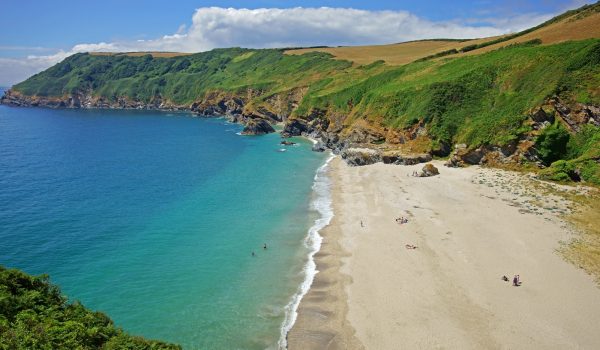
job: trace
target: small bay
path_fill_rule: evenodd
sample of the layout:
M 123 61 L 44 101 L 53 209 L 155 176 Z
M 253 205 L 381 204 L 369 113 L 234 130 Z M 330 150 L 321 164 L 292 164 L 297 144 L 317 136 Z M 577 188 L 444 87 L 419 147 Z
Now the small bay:
M 117 324 L 133 334 L 179 343 L 186 349 L 262 349 L 276 346 L 285 312 L 284 308 L 303 280 L 308 249 L 304 244 L 308 229 L 319 216 L 310 206 L 315 172 L 325 161 L 325 155 L 310 151 L 310 141 L 293 139 L 298 145 L 283 147 L 278 134 L 259 136 L 239 136 L 241 127 L 221 119 L 198 118 L 186 113 L 170 113 L 147 111 L 78 110 L 0 107 L 0 264 L 35 274 L 47 273 L 72 300 L 78 300 L 88 307 L 107 313 Z

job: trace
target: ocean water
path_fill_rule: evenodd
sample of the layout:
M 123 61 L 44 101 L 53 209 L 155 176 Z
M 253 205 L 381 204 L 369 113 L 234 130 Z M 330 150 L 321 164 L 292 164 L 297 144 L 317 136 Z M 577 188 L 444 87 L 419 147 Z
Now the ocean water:
M 326 201 L 327 183 L 322 173 L 315 178 L 316 171 L 326 162 L 327 155 L 311 152 L 309 140 L 297 139 L 298 145 L 285 147 L 286 152 L 280 152 L 279 134 L 254 137 L 239 136 L 240 126 L 218 119 L 197 118 L 185 113 L 164 113 L 147 111 L 57 110 L 0 106 L 0 264 L 35 274 L 48 273 L 71 299 L 80 301 L 90 308 L 106 312 L 117 324 L 133 334 L 179 343 L 186 349 L 254 349 L 277 348 L 295 316 L 293 310 L 300 293 L 307 288 L 306 271 L 315 269 L 307 256 L 319 246 L 317 229 L 327 223 L 331 214 Z M 305 242 L 310 230 L 313 240 Z

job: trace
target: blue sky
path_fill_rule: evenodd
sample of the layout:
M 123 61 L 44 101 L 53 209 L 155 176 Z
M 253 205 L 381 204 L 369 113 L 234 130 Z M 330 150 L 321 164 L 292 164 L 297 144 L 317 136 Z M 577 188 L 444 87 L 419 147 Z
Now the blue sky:
M 16 1 L 4 1 L 0 9 L 0 25 L 3 33 L 0 37 L 0 85 L 11 84 L 62 59 L 67 55 L 79 51 L 157 50 L 202 51 L 215 47 L 238 46 L 261 47 L 304 45 L 339 45 L 378 44 L 433 37 L 473 37 L 494 35 L 523 29 L 564 11 L 585 4 L 583 0 L 540 0 L 410 1 L 333 1 L 267 1 L 156 1 L 125 0 L 82 1 L 66 0 L 42 1 L 20 0 Z M 306 8 L 351 8 L 365 11 L 268 11 L 258 12 L 226 11 L 230 7 L 236 9 L 246 8 L 286 9 L 300 6 Z M 220 10 L 197 9 L 220 6 Z

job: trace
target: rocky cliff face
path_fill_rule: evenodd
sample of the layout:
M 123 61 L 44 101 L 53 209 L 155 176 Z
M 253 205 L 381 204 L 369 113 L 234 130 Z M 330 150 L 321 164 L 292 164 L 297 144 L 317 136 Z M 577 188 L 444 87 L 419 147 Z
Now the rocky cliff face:
M 274 128 L 264 119 L 256 118 L 254 119 L 250 119 L 247 121 L 243 130 L 241 133 L 243 135 L 262 135 L 270 133 L 275 132 Z
M 481 164 L 518 163 L 531 162 L 535 163 L 540 167 L 545 167 L 537 155 L 537 151 L 535 147 L 535 138 L 545 128 L 555 123 L 557 119 L 566 129 L 573 133 L 580 132 L 584 124 L 600 126 L 600 107 L 578 103 L 569 107 L 557 97 L 553 97 L 546 100 L 544 104 L 531 110 L 528 115 L 527 125 L 531 128 L 530 132 L 523 133 L 519 138 L 504 145 L 487 145 L 474 148 L 470 148 L 464 144 L 455 145 L 454 149 L 446 165 L 455 167 L 473 164 Z
M 281 123 L 287 115 L 272 112 L 268 103 L 257 106 L 248 106 L 246 101 L 261 93 L 256 91 L 248 91 L 245 98 L 232 93 L 214 92 L 208 93 L 200 100 L 189 105 L 178 104 L 164 100 L 159 96 L 154 97 L 151 102 L 147 102 L 121 97 L 110 100 L 87 93 L 82 93 L 67 95 L 60 97 L 28 96 L 23 95 L 15 91 L 9 90 L 0 99 L 0 103 L 12 106 L 21 107 L 73 108 L 135 109 L 174 111 L 190 111 L 199 116 L 224 116 L 233 122 L 247 126 L 242 133 L 246 135 L 256 135 L 275 132 L 270 123 Z
M 420 121 L 403 130 L 389 128 L 376 121 L 361 119 L 349 122 L 345 116 L 330 110 L 314 109 L 305 115 L 293 115 L 306 92 L 306 87 L 265 97 L 263 91 L 250 89 L 240 93 L 218 91 L 210 92 L 190 105 L 182 105 L 167 101 L 158 96 L 147 102 L 121 98 L 110 100 L 84 93 L 58 97 L 25 96 L 9 89 L 1 99 L 0 103 L 16 106 L 35 106 L 55 108 L 98 108 L 176 110 L 190 111 L 200 116 L 224 116 L 233 122 L 245 125 L 242 135 L 258 135 L 275 132 L 271 124 L 283 124 L 282 137 L 305 136 L 318 140 L 313 149 L 317 151 L 332 150 L 335 154 L 339 154 L 351 165 L 364 165 L 379 162 L 407 165 L 428 162 L 435 156 L 450 156 L 446 166 L 462 166 L 470 164 L 491 164 L 535 162 L 542 166 L 535 149 L 535 138 L 543 129 L 558 120 L 572 132 L 578 132 L 585 123 L 600 126 L 600 107 L 581 104 L 568 105 L 556 97 L 549 98 L 542 105 L 530 110 L 526 122 L 531 131 L 522 134 L 519 138 L 504 145 L 487 145 L 476 147 L 459 143 L 453 147 L 444 143 L 432 141 L 427 132 L 427 125 Z

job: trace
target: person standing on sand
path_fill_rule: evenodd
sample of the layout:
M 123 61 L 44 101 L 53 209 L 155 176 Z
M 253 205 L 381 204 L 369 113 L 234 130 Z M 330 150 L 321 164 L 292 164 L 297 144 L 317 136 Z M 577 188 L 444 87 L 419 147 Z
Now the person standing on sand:
M 514 275 L 513 280 L 513 286 L 518 286 L 518 275 Z

